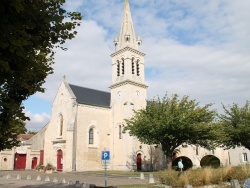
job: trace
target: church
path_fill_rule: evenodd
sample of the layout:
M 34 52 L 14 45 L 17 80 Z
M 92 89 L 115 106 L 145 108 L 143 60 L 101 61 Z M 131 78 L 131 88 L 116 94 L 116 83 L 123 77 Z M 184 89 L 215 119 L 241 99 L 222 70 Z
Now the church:
M 142 43 L 140 36 L 136 36 L 134 29 L 131 13 L 128 0 L 125 0 L 124 10 L 120 32 L 120 35 L 114 38 L 115 51 L 111 54 L 112 76 L 112 82 L 110 85 L 110 92 L 106 92 L 74 85 L 73 83 L 68 83 L 66 77 L 64 77 L 53 101 L 51 112 L 51 121 L 46 125 L 34 136 L 24 143 L 21 150 L 17 148 L 0 152 L 1 161 L 0 165 L 0 169 L 13 170 L 18 162 L 20 156 L 24 159 L 25 163 L 22 168 L 27 169 L 34 168 L 37 163 L 45 165 L 49 163 L 54 165 L 58 171 L 68 172 L 77 171 L 103 170 L 102 151 L 109 151 L 110 157 L 108 164 L 110 170 L 154 170 L 166 168 L 165 158 L 160 149 L 139 142 L 137 138 L 129 135 L 128 131 L 124 131 L 124 119 L 132 117 L 134 110 L 138 110 L 146 107 L 147 103 L 147 86 L 145 82 L 145 65 L 144 58 L 145 54 L 139 48 Z M 178 158 L 182 158 L 187 165 L 194 168 L 201 167 L 212 159 L 217 160 L 219 165 L 238 165 L 248 163 L 249 150 L 244 148 L 240 148 L 225 150 L 221 148 L 211 151 L 195 146 L 182 145 L 178 150 L 180 151 L 173 156 L 173 164 L 175 164 Z
M 136 36 L 135 33 L 128 0 L 125 1 L 123 18 L 119 37 L 114 38 L 115 52 L 111 54 L 112 64 L 112 82 L 110 86 L 110 93 L 88 88 L 78 86 L 67 82 L 65 76 L 62 82 L 55 97 L 52 107 L 51 119 L 46 128 L 46 132 L 44 136 L 44 163 L 51 163 L 56 165 L 57 170 L 70 171 L 99 170 L 103 168 L 102 164 L 101 155 L 102 151 L 110 151 L 110 168 L 117 170 L 124 170 L 136 168 L 142 168 L 135 166 L 134 161 L 137 156 L 139 162 L 143 158 L 148 159 L 147 147 L 140 143 L 136 138 L 129 135 L 128 131 L 124 132 L 124 119 L 132 116 L 133 110 L 137 110 L 145 107 L 147 102 L 147 85 L 145 84 L 144 65 L 144 58 L 145 54 L 138 49 L 141 44 L 140 36 Z

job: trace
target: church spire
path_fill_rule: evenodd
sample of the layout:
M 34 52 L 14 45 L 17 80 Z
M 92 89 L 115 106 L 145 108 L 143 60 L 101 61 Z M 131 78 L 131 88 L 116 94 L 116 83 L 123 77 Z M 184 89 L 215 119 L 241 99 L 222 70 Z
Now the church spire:
M 119 50 L 125 47 L 130 47 L 136 49 L 138 49 L 138 47 L 141 43 L 141 40 L 138 42 L 135 35 L 133 23 L 131 14 L 130 10 L 129 1 L 127 0 L 125 0 L 124 11 L 122 23 L 120 33 L 119 39 L 116 37 L 114 41 L 115 47 L 116 45 L 116 50 Z

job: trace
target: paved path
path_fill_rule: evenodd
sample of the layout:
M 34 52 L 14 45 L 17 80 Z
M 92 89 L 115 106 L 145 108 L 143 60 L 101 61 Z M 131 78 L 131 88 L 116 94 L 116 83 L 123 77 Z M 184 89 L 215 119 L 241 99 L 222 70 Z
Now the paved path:
M 52 174 L 46 174 L 42 172 L 38 172 L 34 170 L 25 170 L 23 171 L 0 171 L 0 188 L 32 188 L 55 187 L 76 187 L 76 181 L 87 184 L 94 184 L 98 186 L 103 186 L 104 188 L 105 183 L 104 176 L 92 174 L 68 173 L 62 173 L 56 172 Z M 148 184 L 148 179 L 146 178 L 143 180 L 139 179 L 139 177 L 135 178 L 135 177 L 132 178 L 127 176 L 125 177 L 113 176 L 107 178 L 107 185 L 110 186 L 128 185 L 133 184 Z M 42 180 L 36 180 L 39 176 Z M 44 181 L 49 180 L 51 181 Z

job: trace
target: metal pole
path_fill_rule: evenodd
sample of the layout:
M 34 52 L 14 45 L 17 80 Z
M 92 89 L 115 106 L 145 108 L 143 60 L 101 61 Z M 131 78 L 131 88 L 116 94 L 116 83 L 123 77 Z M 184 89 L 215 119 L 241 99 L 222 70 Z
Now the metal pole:
M 105 187 L 107 187 L 107 173 L 106 175 L 107 163 L 106 165 L 107 161 L 105 159 L 104 164 L 105 173 L 104 171 L 105 176 L 104 174 L 105 180 Z

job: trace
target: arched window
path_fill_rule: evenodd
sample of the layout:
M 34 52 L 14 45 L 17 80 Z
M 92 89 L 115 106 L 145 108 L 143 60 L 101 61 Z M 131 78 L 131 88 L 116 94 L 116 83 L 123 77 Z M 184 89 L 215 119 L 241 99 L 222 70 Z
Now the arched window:
M 123 57 L 122 59 L 122 75 L 126 74 L 125 73 L 125 63 Z
M 92 128 L 90 128 L 89 133 L 89 144 L 94 144 L 94 129 Z
M 60 115 L 60 123 L 59 132 L 59 136 L 62 136 L 63 132 L 63 117 L 61 113 Z
M 119 125 L 119 139 L 122 139 L 122 127 L 123 126 Z
M 135 67 L 134 58 L 132 58 L 132 74 L 136 73 L 135 72 Z
M 117 76 L 120 76 L 120 63 L 121 62 L 117 61 Z
M 137 76 L 140 76 L 140 71 L 139 60 L 137 60 L 136 67 L 137 72 Z

